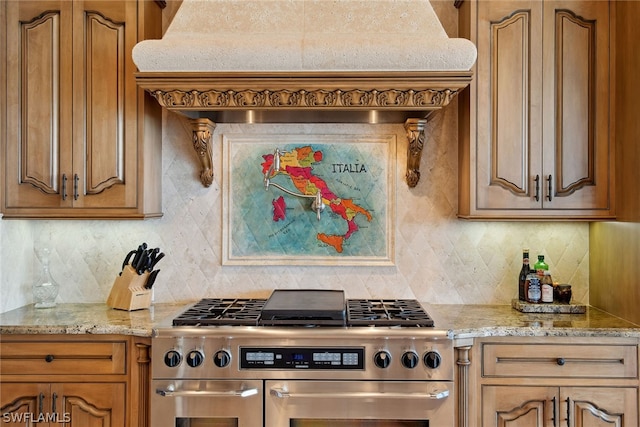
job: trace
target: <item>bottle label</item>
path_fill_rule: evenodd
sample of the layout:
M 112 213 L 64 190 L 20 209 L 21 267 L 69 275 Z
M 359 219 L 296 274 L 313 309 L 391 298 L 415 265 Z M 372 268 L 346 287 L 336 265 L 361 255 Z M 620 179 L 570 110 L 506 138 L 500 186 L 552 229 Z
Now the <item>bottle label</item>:
M 540 302 L 541 298 L 541 288 L 539 279 L 535 278 L 529 278 L 528 280 L 529 282 L 527 290 L 527 298 L 528 302 L 536 303 Z
M 543 284 L 541 287 L 541 301 L 545 303 L 552 303 L 553 301 L 553 286 L 549 284 Z

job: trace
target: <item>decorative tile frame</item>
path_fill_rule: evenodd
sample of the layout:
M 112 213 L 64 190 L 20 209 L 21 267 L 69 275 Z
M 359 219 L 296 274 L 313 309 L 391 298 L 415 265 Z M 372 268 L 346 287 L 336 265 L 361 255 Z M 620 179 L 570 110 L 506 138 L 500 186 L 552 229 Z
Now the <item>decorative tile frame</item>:
M 396 166 L 396 135 L 263 135 L 223 134 L 223 220 L 222 265 L 318 265 L 339 266 L 343 265 L 382 266 L 395 265 Z M 319 191 L 325 208 L 319 213 L 312 207 Z M 277 173 L 268 168 L 275 166 L 274 155 L 276 148 L 280 150 L 280 167 Z M 270 177 L 265 181 L 265 171 Z

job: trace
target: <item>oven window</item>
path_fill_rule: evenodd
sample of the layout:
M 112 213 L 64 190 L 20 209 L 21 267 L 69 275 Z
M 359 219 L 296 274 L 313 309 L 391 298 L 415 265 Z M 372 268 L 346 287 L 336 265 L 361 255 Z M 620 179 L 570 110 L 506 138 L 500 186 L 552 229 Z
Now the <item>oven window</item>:
M 295 419 L 290 421 L 290 427 L 429 427 L 429 421 L 407 420 L 400 420 L 396 421 L 392 420 L 368 420 L 346 419 Z
M 176 427 L 238 427 L 238 418 L 176 418 Z

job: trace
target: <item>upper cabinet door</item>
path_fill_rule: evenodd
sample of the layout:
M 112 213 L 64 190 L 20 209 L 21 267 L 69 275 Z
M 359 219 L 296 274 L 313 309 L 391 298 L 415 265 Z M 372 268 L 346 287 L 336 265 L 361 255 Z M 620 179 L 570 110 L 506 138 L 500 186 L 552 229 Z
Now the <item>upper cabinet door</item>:
M 610 169 L 613 153 L 610 134 L 610 107 L 613 90 L 610 71 L 612 48 L 610 44 L 610 4 L 606 1 L 544 1 L 544 36 L 543 43 L 545 47 L 543 92 L 544 130 L 543 144 L 544 186 L 543 207 L 553 209 L 594 209 L 606 212 L 611 208 L 610 189 L 614 175 Z
M 137 106 L 135 70 L 131 57 L 131 52 L 137 41 L 136 20 L 136 1 L 77 1 L 74 6 L 74 45 L 73 79 L 75 88 L 73 101 L 74 111 L 74 183 L 77 189 L 74 207 L 136 207 L 137 142 L 136 113 Z
M 7 30 L 7 82 L 6 201 L 7 207 L 21 207 L 27 205 L 34 207 L 71 207 L 72 201 L 69 188 L 72 168 L 72 130 L 70 125 L 72 114 L 72 53 L 70 48 L 72 41 L 72 2 L 62 1 L 6 1 Z
M 507 2 L 487 1 L 478 8 L 478 19 L 477 102 L 476 108 L 477 114 L 477 209 L 535 209 L 541 206 L 535 195 L 536 190 L 534 179 L 542 170 L 541 144 L 542 134 L 541 99 L 542 73 L 542 43 L 536 42 L 542 38 L 542 4 L 538 1 Z

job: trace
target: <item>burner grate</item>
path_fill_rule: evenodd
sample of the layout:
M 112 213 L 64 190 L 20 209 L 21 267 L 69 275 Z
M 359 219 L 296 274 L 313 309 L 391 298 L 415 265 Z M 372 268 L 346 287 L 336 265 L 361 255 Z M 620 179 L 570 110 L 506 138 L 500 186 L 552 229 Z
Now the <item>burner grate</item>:
M 174 319 L 173 320 L 173 326 L 201 326 L 224 325 L 257 326 L 261 311 L 267 299 L 237 299 L 207 298 L 200 301 Z
M 318 314 L 313 318 L 284 318 L 272 317 L 268 319 L 262 319 L 263 309 L 267 301 L 266 299 L 210 298 L 205 298 L 195 304 L 177 317 L 173 319 L 173 326 L 220 326 L 225 325 L 248 326 L 287 326 L 303 326 L 307 325 L 330 326 L 343 326 L 342 320 L 339 325 L 334 320 L 329 321 Z M 418 327 L 434 327 L 434 322 L 418 301 L 403 299 L 347 299 L 346 326 L 395 326 Z
M 347 301 L 347 314 L 349 326 L 402 326 L 425 327 L 434 327 L 434 322 L 418 301 L 405 299 L 393 300 L 351 299 Z

